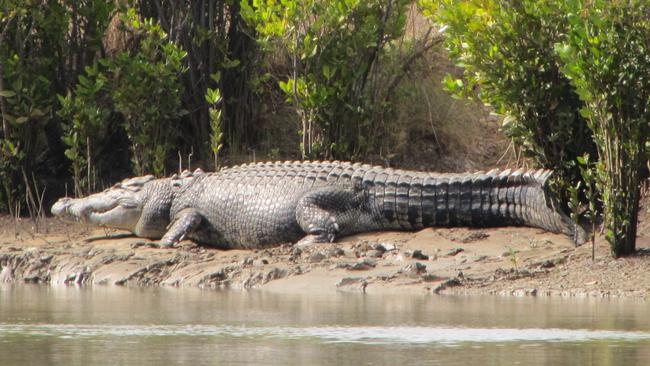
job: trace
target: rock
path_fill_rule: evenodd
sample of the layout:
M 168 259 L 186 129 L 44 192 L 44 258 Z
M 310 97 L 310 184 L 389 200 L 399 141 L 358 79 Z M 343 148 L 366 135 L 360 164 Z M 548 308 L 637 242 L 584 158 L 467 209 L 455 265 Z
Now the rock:
M 326 255 L 321 252 L 316 252 L 309 256 L 309 262 L 312 263 L 318 263 L 322 261 L 326 258 L 327 258 Z
M 395 245 L 391 243 L 378 243 L 374 249 L 380 250 L 379 247 L 383 248 L 384 252 L 386 252 L 393 251 L 397 249 Z
M 419 262 L 409 264 L 401 269 L 402 273 L 409 275 L 418 275 L 426 272 L 426 265 L 423 264 Z
M 348 269 L 353 265 L 349 263 L 339 262 L 341 263 L 337 263 L 329 267 L 329 270 L 340 269 Z
M 160 248 L 160 246 L 158 243 L 152 242 L 138 241 L 136 242 L 135 242 L 130 245 L 131 249 L 135 249 L 140 247 L 153 248 Z
M 347 286 L 349 285 L 358 283 L 364 281 L 364 278 L 360 277 L 346 277 L 344 278 L 343 278 L 339 281 L 336 284 L 337 287 Z
M 544 260 L 540 265 L 541 268 L 551 268 L 555 267 L 556 264 L 553 261 L 549 260 Z
M 368 270 L 373 268 L 376 266 L 376 262 L 367 258 L 365 259 L 360 260 L 348 268 L 348 270 Z
M 373 249 L 371 245 L 366 241 L 364 240 L 365 241 L 361 241 L 354 245 L 353 248 L 358 252 L 366 252 Z
M 269 264 L 269 261 L 267 259 L 263 258 L 262 259 L 258 259 L 253 261 L 253 265 L 256 266 L 263 266 Z
M 469 234 L 460 240 L 461 242 L 465 244 L 485 239 L 489 237 L 489 236 L 486 232 L 482 231 L 474 231 Z
M 424 260 L 428 260 L 429 258 L 429 256 L 424 254 L 422 251 L 422 250 L 417 249 L 419 250 L 414 250 L 411 255 L 411 256 L 413 259 Z
M 437 294 L 441 292 L 443 290 L 447 288 L 459 286 L 461 285 L 461 281 L 456 278 L 454 278 L 446 281 L 437 286 L 433 289 L 433 292 Z
M 425 282 L 435 282 L 440 281 L 444 278 L 428 273 L 430 274 L 425 274 L 422 276 L 422 280 Z
M 294 246 L 291 251 L 291 255 L 295 257 L 299 257 L 302 253 L 303 252 L 302 249 L 297 246 Z
M 335 246 L 332 247 L 327 250 L 327 255 L 330 257 L 338 257 L 343 256 L 345 255 L 345 251 L 339 247 Z
M 244 267 L 253 265 L 254 261 L 254 259 L 250 257 L 245 257 L 241 264 Z
M 265 275 L 262 283 L 265 284 L 273 280 L 274 280 L 286 277 L 288 275 L 288 271 L 285 269 L 283 269 L 275 267 L 268 272 Z
M 353 252 L 355 257 L 359 258 L 365 256 L 365 254 L 369 251 L 373 249 L 366 241 L 362 241 L 352 246 L 352 250 Z
M 448 256 L 454 256 L 462 252 L 464 252 L 464 249 L 462 248 L 457 247 L 452 249 L 444 255 Z
M 36 274 L 28 273 L 30 274 L 26 274 L 23 278 L 24 282 L 29 283 L 39 283 L 40 281 L 40 277 Z
M 379 250 L 374 249 L 369 251 L 366 254 L 367 257 L 376 258 L 380 258 L 383 256 L 384 252 Z
M 516 289 L 511 292 L 511 295 L 519 297 L 528 296 L 536 296 L 538 292 L 537 289 L 533 288 L 534 289 L 528 289 L 518 288 L 520 289 Z

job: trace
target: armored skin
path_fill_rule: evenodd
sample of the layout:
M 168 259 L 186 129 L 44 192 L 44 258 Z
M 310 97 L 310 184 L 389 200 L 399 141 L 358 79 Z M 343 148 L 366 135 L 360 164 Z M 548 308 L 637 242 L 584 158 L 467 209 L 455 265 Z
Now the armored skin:
M 149 176 L 128 179 L 102 192 L 78 199 L 62 198 L 53 205 L 51 214 L 66 219 L 81 220 L 99 226 L 128 230 L 137 236 L 160 240 L 162 246 L 171 246 L 185 238 L 204 244 L 225 249 L 235 248 L 252 249 L 287 243 L 332 242 L 338 238 L 355 233 L 388 230 L 418 230 L 429 227 L 470 226 L 479 227 L 525 225 L 573 236 L 577 242 L 583 241 L 586 233 L 562 212 L 548 194 L 546 183 L 551 173 L 547 170 L 527 171 L 493 170 L 487 173 L 441 174 L 387 168 L 356 163 L 307 161 L 257 163 L 231 167 L 213 173 L 195 172 L 159 179 Z

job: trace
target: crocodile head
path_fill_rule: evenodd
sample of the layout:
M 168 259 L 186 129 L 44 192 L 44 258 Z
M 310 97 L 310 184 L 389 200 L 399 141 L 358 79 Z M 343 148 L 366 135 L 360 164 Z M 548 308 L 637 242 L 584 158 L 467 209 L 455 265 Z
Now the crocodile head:
M 169 212 L 173 197 L 171 179 L 156 179 L 149 175 L 125 180 L 101 192 L 81 198 L 60 198 L 52 207 L 51 211 L 53 215 L 68 221 L 82 221 L 93 225 L 130 231 L 138 236 L 156 239 L 162 237 L 169 222 Z

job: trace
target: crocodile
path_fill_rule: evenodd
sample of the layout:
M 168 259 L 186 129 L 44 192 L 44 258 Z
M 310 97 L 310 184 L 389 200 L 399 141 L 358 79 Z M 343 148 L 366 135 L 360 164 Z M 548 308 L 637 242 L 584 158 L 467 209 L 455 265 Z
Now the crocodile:
M 584 240 L 585 232 L 564 214 L 550 194 L 547 182 L 552 172 L 548 170 L 493 170 L 486 172 L 455 174 L 440 174 L 418 171 L 402 170 L 349 162 L 296 161 L 245 164 L 210 173 L 199 170 L 158 179 L 150 175 L 127 179 L 101 192 L 82 198 L 61 198 L 52 206 L 51 213 L 64 219 L 80 220 L 94 225 L 126 230 L 138 236 L 160 241 L 161 246 L 169 247 L 186 238 L 202 244 L 224 249 L 251 249 L 296 242 L 302 245 L 334 241 L 338 238 L 360 232 L 395 230 L 414 231 L 429 227 L 474 226 L 481 227 L 524 225 L 573 236 L 577 243 Z

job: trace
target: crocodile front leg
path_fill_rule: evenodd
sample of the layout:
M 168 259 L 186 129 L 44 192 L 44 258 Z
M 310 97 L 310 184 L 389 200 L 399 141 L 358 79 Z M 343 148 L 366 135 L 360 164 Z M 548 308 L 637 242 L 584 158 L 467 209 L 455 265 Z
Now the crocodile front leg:
M 359 226 L 355 224 L 364 213 L 365 201 L 367 197 L 361 189 L 332 186 L 326 186 L 310 192 L 303 196 L 299 201 L 296 208 L 296 218 L 299 225 L 307 235 L 295 245 L 304 246 L 311 244 L 331 242 L 335 241 L 337 237 L 349 234 Z
M 173 245 L 184 239 L 187 235 L 195 230 L 199 225 L 201 223 L 202 217 L 195 209 L 187 208 L 182 210 L 173 218 L 172 223 L 167 227 L 169 228 L 159 243 L 163 247 L 173 247 Z

